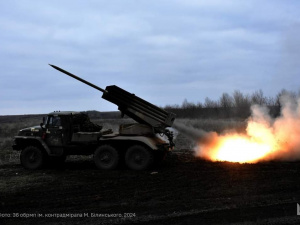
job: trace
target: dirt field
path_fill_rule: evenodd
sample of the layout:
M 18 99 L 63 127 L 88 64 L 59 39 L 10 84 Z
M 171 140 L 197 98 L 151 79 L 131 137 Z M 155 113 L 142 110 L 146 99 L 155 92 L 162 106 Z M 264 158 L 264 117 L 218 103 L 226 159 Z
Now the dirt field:
M 152 224 L 233 224 L 299 224 L 300 218 L 297 214 L 297 202 L 300 203 L 300 162 L 273 162 L 254 164 L 243 164 L 220 162 L 216 163 L 195 159 L 191 150 L 181 149 L 192 149 L 195 144 L 180 133 L 175 139 L 176 150 L 168 156 L 165 162 L 160 166 L 147 171 L 137 172 L 123 168 L 113 171 L 102 171 L 95 168 L 91 157 L 74 157 L 68 158 L 64 166 L 59 168 L 55 167 L 34 171 L 26 171 L 19 165 L 18 154 L 11 149 L 12 138 L 20 128 L 38 124 L 38 119 L 16 117 L 17 121 L 11 121 L 3 117 L 1 122 L 0 149 L 0 224 L 81 224 L 131 224 L 135 223 Z M 224 120 L 188 120 L 179 120 L 187 125 L 220 132 L 225 129 L 235 129 L 242 132 L 245 126 L 244 121 Z M 130 122 L 130 119 L 118 120 L 96 121 L 114 130 L 118 128 L 119 123 Z
M 300 201 L 300 162 L 273 162 L 254 164 L 241 164 L 221 162 L 215 163 L 195 159 L 190 151 L 180 151 L 169 155 L 163 165 L 150 170 L 141 172 L 131 171 L 123 168 L 113 171 L 105 171 L 97 170 L 90 158 L 75 159 L 70 157 L 62 168 L 48 168 L 36 171 L 26 171 L 16 162 L 0 165 L 0 208 L 0 218 L 1 224 L 126 224 L 138 223 L 149 224 L 225 224 L 231 223 L 254 224 L 258 223 L 273 224 L 299 224 L 300 216 L 296 215 L 297 210 L 296 203 Z

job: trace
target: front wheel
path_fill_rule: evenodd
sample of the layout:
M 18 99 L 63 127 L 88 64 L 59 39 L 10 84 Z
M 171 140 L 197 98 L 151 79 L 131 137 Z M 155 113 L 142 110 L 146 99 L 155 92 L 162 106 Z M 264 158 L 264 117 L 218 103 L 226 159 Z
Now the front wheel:
M 22 150 L 20 157 L 21 164 L 25 169 L 29 169 L 34 170 L 41 168 L 43 166 L 45 159 L 45 157 L 42 151 L 42 150 L 37 147 L 33 146 L 29 146 Z
M 150 167 L 150 166 L 153 162 L 153 153 L 146 148 L 142 146 L 138 145 L 134 145 L 128 149 L 125 155 L 125 162 L 127 166 L 131 169 L 136 170 L 144 170 Z
M 106 170 L 110 170 L 114 169 L 118 166 L 119 162 L 119 154 L 117 150 L 113 147 L 109 145 L 103 145 L 96 149 L 95 153 L 94 154 L 94 161 L 97 168 Z

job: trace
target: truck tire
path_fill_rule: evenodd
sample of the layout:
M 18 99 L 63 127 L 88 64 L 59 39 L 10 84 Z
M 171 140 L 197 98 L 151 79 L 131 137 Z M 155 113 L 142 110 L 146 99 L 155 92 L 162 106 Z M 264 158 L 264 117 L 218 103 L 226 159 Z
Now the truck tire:
M 35 170 L 40 168 L 43 166 L 45 159 L 45 157 L 42 151 L 42 150 L 37 147 L 33 146 L 29 146 L 22 150 L 20 157 L 21 165 L 26 169 Z
M 118 166 L 119 162 L 119 154 L 117 150 L 113 147 L 109 145 L 104 145 L 97 148 L 94 154 L 94 161 L 97 168 L 105 170 L 110 170 L 114 169 Z
M 136 170 L 144 170 L 150 167 L 150 166 L 153 162 L 153 153 L 146 148 L 142 146 L 138 145 L 134 145 L 134 146 L 129 147 L 125 155 L 125 162 L 127 166 L 131 169 Z

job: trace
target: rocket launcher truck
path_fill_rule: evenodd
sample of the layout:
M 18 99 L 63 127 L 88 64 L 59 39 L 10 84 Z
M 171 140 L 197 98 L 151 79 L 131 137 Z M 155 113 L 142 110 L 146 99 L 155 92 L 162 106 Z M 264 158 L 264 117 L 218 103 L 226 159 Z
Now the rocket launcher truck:
M 87 114 L 79 112 L 67 111 L 58 111 L 50 113 L 44 118 L 42 123 L 38 126 L 21 129 L 18 134 L 14 139 L 13 149 L 21 152 L 20 157 L 20 161 L 23 167 L 27 169 L 39 169 L 47 163 L 63 163 L 68 155 L 92 155 L 96 166 L 100 169 L 109 170 L 117 168 L 123 161 L 130 169 L 137 170 L 143 170 L 148 168 L 156 161 L 162 160 L 168 151 L 172 150 L 174 146 L 173 139 L 173 134 L 167 127 L 171 127 L 175 119 L 175 114 L 166 111 L 130 93 L 115 85 L 108 86 L 103 89 L 77 76 L 54 65 L 49 65 L 61 72 L 90 86 L 102 92 L 102 98 L 117 105 L 123 116 L 124 114 L 136 121 L 136 123 L 120 125 L 118 134 L 108 130 L 102 130 L 102 127 L 91 122 Z M 159 136 L 166 136 L 167 141 Z

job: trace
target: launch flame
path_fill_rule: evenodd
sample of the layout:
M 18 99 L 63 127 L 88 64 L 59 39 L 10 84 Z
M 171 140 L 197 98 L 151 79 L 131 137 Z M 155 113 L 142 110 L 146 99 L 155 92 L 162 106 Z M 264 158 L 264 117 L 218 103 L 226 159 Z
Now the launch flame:
M 282 108 L 280 117 L 276 119 L 272 119 L 268 114 L 267 108 L 255 105 L 251 107 L 252 112 L 252 116 L 248 119 L 248 123 L 246 131 L 248 135 L 232 134 L 228 134 L 217 136 L 208 142 L 204 143 L 200 140 L 199 146 L 196 152 L 197 156 L 216 161 L 227 161 L 245 163 L 245 162 L 252 163 L 269 160 L 286 160 L 291 161 L 300 159 L 300 101 L 295 101 L 289 94 L 281 97 Z
M 236 135 L 225 137 L 221 138 L 221 142 L 219 147 L 215 149 L 215 152 L 206 157 L 214 161 L 221 161 L 242 162 L 240 163 L 249 162 L 255 162 L 264 157 L 268 154 L 271 153 L 272 149 L 268 144 L 263 143 L 259 143 L 250 139 L 247 137 L 243 137 Z
M 280 160 L 291 161 L 300 160 L 300 99 L 296 100 L 289 95 L 285 95 L 281 97 L 281 102 L 282 108 L 280 117 L 274 119 L 269 116 L 267 108 L 260 106 L 252 106 L 252 115 L 248 120 L 246 134 L 231 133 L 227 133 L 220 135 L 214 132 L 197 131 L 196 136 L 195 133 L 195 128 L 193 131 L 189 130 L 190 133 L 193 133 L 197 138 L 198 145 L 196 151 L 196 156 L 214 161 L 225 161 L 245 163 L 255 163 L 260 161 L 275 160 Z M 187 131 L 187 129 L 181 129 L 184 127 L 179 127 L 179 130 L 183 131 Z

